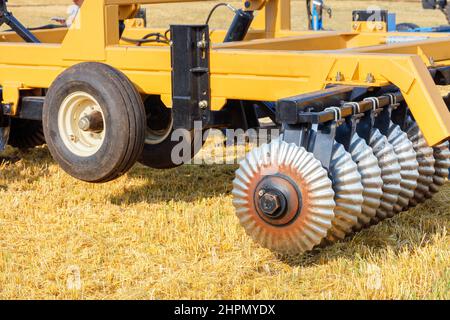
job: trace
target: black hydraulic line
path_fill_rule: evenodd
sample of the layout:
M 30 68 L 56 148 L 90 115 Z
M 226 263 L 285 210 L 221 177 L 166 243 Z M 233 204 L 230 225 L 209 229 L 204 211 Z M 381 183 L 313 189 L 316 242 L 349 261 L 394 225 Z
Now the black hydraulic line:
M 210 19 L 211 21 L 212 16 L 217 9 L 221 7 L 228 7 L 230 10 L 235 11 L 235 10 L 230 4 L 226 3 L 220 3 L 216 5 L 210 10 L 210 11 L 206 20 L 205 25 L 209 25 Z
M 138 45 L 139 47 L 141 44 L 148 43 L 159 43 L 170 44 L 170 40 L 167 37 L 167 36 L 160 33 L 149 33 L 142 38 L 140 39 L 135 39 L 124 37 L 120 38 L 124 41 L 134 43 Z

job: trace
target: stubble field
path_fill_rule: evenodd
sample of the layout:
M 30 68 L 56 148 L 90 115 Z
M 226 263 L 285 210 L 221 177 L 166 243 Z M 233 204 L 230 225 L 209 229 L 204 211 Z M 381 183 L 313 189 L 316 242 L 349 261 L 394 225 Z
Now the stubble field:
M 77 181 L 66 174 L 52 160 L 45 146 L 28 152 L 8 149 L 6 155 L 14 157 L 18 161 L 0 164 L 0 299 L 367 299 L 450 299 L 450 188 L 449 184 L 431 201 L 361 233 L 346 241 L 299 257 L 279 257 L 253 243 L 246 235 L 234 214 L 231 192 L 235 166 L 189 166 L 167 171 L 149 170 L 137 164 L 127 175 L 114 182 L 103 185 L 92 185 Z M 444 24 L 445 18 L 437 11 L 422 11 L 419 2 L 351 1 L 327 1 L 334 10 L 334 18 L 325 22 L 331 29 L 348 30 L 351 10 L 376 5 L 397 12 L 399 22 L 410 21 L 424 26 Z M 149 6 L 149 22 L 165 28 L 171 22 L 202 23 L 213 3 Z M 12 1 L 8 2 L 16 16 L 30 26 L 46 24 L 51 17 L 64 15 L 68 1 L 54 0 Z M 306 26 L 303 1 L 295 1 L 293 25 L 297 30 Z M 226 10 L 219 12 L 212 22 L 214 27 L 225 27 L 231 19 Z

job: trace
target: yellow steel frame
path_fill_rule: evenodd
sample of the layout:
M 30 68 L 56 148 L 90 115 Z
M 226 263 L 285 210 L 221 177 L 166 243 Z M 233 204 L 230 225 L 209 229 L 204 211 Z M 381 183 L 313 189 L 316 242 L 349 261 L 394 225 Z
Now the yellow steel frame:
M 212 31 L 211 36 L 215 44 L 211 51 L 210 73 L 211 81 L 212 109 L 219 111 L 229 99 L 273 101 L 290 96 L 320 90 L 333 83 L 378 87 L 393 84 L 399 88 L 430 145 L 435 145 L 450 138 L 450 115 L 439 91 L 429 73 L 429 67 L 450 65 L 450 36 L 446 34 L 403 34 L 411 38 L 417 37 L 417 41 L 394 45 L 386 44 L 392 33 L 359 31 L 345 33 L 333 32 L 293 32 L 290 25 L 290 0 L 248 0 L 247 10 L 256 10 L 260 12 L 245 42 L 221 44 L 225 31 Z M 97 61 L 109 64 L 123 71 L 143 94 L 159 94 L 167 105 L 171 106 L 171 77 L 170 50 L 168 46 L 155 45 L 138 47 L 125 43 L 119 39 L 118 20 L 131 17 L 140 4 L 187 2 L 191 0 L 97 0 L 85 2 L 73 26 L 68 30 L 39 31 L 34 34 L 44 42 L 40 44 L 26 44 L 11 33 L 0 33 L 0 84 L 3 89 L 3 102 L 17 106 L 20 91 L 32 88 L 48 88 L 57 76 L 67 68 L 83 61 Z M 150 30 L 130 27 L 124 33 L 129 37 L 142 35 Z

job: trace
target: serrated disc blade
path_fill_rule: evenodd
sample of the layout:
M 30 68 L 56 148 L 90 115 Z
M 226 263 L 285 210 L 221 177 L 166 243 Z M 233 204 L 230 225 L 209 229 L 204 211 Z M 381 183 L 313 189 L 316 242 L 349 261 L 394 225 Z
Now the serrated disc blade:
M 426 195 L 426 198 L 430 198 L 439 191 L 440 187 L 444 185 L 449 173 L 450 163 L 450 158 L 449 141 L 441 144 L 433 148 L 433 153 L 435 160 L 435 173 L 433 176 L 433 182 L 430 186 L 429 191 Z
M 401 173 L 400 175 L 401 168 L 399 163 L 393 146 L 388 141 L 386 137 L 377 129 L 373 129 L 371 132 L 369 144 L 378 160 L 381 171 L 381 175 L 383 182 L 382 189 L 383 193 L 381 199 L 381 204 L 376 213 L 376 217 L 372 219 L 371 224 L 375 224 L 387 218 L 394 210 L 394 206 L 398 201 L 399 196 L 401 189 L 400 185 L 401 179 Z
M 419 173 L 418 170 L 419 166 L 413 146 L 406 133 L 402 131 L 400 127 L 391 122 L 389 128 L 387 136 L 388 142 L 392 144 L 401 168 L 401 190 L 399 195 L 399 199 L 396 205 L 394 205 L 394 210 L 389 217 L 391 217 L 407 208 L 411 199 L 414 197 L 414 192 L 417 186 L 417 181 L 419 177 Z
M 240 222 L 249 236 L 262 246 L 277 252 L 288 254 L 298 254 L 311 250 L 320 243 L 327 235 L 332 225 L 335 204 L 332 183 L 320 161 L 315 158 L 313 154 L 293 144 L 288 144 L 279 140 L 275 140 L 251 151 L 241 163 L 233 183 L 233 204 Z M 299 213 L 293 221 L 286 225 L 280 226 L 275 226 L 267 222 L 258 214 L 255 202 L 255 192 L 259 183 L 266 177 L 283 176 L 295 183 L 301 193 L 302 203 Z
M 355 228 L 360 229 L 362 225 L 368 224 L 376 215 L 376 213 L 381 204 L 382 190 L 383 182 L 381 176 L 381 170 L 378 164 L 378 160 L 375 156 L 371 148 L 367 145 L 366 141 L 355 134 L 351 142 L 349 150 L 353 160 L 357 164 L 359 173 L 360 173 L 362 180 L 362 184 L 364 189 L 363 194 L 364 202 L 363 200 L 362 213 L 363 219 L 360 219 L 360 225 Z
M 333 242 L 344 239 L 348 235 L 352 233 L 352 229 L 357 225 L 359 221 L 364 221 L 365 217 L 362 215 L 363 193 L 363 188 L 359 171 L 357 166 L 350 155 L 341 144 L 335 142 L 332 151 L 332 157 L 330 166 L 330 170 L 335 196 L 336 207 L 334 211 L 335 215 L 327 240 Z
M 431 184 L 433 184 L 433 177 L 435 173 L 435 161 L 433 148 L 429 147 L 421 131 L 416 123 L 411 120 L 406 131 L 408 137 L 412 143 L 416 154 L 419 167 L 418 169 L 419 175 L 417 182 L 417 187 L 414 193 L 414 197 L 410 201 L 409 206 L 413 207 L 426 201 L 426 194 L 429 192 Z

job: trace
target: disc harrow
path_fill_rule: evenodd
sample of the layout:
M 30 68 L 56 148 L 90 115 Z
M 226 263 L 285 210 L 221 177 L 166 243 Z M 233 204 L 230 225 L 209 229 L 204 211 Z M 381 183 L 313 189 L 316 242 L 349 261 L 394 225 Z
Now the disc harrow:
M 361 176 L 361 180 L 363 187 L 363 194 L 362 213 L 358 220 L 358 223 L 355 227 L 360 230 L 363 225 L 367 225 L 376 215 L 376 211 L 381 206 L 382 188 L 383 182 L 381 174 L 381 170 L 377 159 L 371 147 L 361 138 L 355 132 L 350 147 L 350 151 L 352 158 L 357 164 L 359 172 Z
M 269 118 L 275 131 L 265 137 L 281 137 L 251 150 L 240 165 L 233 183 L 233 203 L 240 222 L 250 236 L 262 246 L 280 253 L 297 254 L 341 240 L 423 202 L 433 196 L 446 181 L 450 164 L 450 98 L 444 99 L 437 85 L 450 85 L 450 36 L 434 33 L 411 33 L 399 36 L 389 32 L 390 15 L 386 10 L 354 11 L 351 33 L 334 31 L 316 32 L 291 30 L 291 0 L 245 0 L 241 9 L 225 4 L 213 6 L 205 24 L 176 24 L 164 30 L 147 26 L 139 13 L 140 5 L 173 2 L 189 2 L 194 0 L 108 0 L 84 1 L 77 15 L 75 28 L 26 28 L 7 8 L 7 0 L 0 0 L 0 25 L 7 24 L 11 30 L 1 32 L 0 81 L 0 152 L 8 145 L 29 148 L 46 143 L 53 158 L 65 172 L 77 179 L 92 183 L 105 183 L 123 176 L 138 162 L 154 169 L 167 169 L 190 163 L 203 144 L 208 129 L 255 130 L 262 133 Z M 235 13 L 228 29 L 211 31 L 209 22 L 217 8 L 225 5 Z
M 435 173 L 433 176 L 433 182 L 430 186 L 429 190 L 425 195 L 428 200 L 434 196 L 445 183 L 446 179 L 448 178 L 448 174 L 450 166 L 450 159 L 449 142 L 446 142 L 439 145 L 433 149 L 433 155 L 435 159 Z
M 401 190 L 401 168 L 393 146 L 388 141 L 386 137 L 377 129 L 373 129 L 370 136 L 369 144 L 378 160 L 378 164 L 381 170 L 381 177 L 383 181 L 382 186 L 382 196 L 380 200 L 380 205 L 376 212 L 376 216 L 372 218 L 370 222 L 364 225 L 368 226 L 372 224 L 376 224 L 387 218 L 390 213 L 394 211 L 394 206 L 398 201 Z
M 419 176 L 417 182 L 417 187 L 414 193 L 414 197 L 410 200 L 409 207 L 414 207 L 426 201 L 425 195 L 430 191 L 430 188 L 433 183 L 433 176 L 436 174 L 434 152 L 433 148 L 429 147 L 420 129 L 412 119 L 409 119 L 407 131 L 406 131 L 409 139 L 412 143 L 417 156 L 417 160 L 419 165 L 418 170 Z
M 394 206 L 394 210 L 388 213 L 388 217 L 393 217 L 397 213 L 401 212 L 408 207 L 410 200 L 414 198 L 414 193 L 417 187 L 417 183 L 419 176 L 419 166 L 416 153 L 414 150 L 412 142 L 408 138 L 407 134 L 401 130 L 400 126 L 390 122 L 387 136 L 388 142 L 392 144 L 394 148 L 394 152 L 396 153 L 401 169 L 400 173 L 401 177 L 399 198 L 397 202 Z
M 332 227 L 326 239 L 332 242 L 345 239 L 346 236 L 352 233 L 352 229 L 358 224 L 363 215 L 362 210 L 362 206 L 364 201 L 363 194 L 363 187 L 361 175 L 358 170 L 358 166 L 352 159 L 351 155 L 345 149 L 343 145 L 335 142 L 333 146 L 333 151 L 330 166 L 330 172 L 332 179 L 336 205 L 334 212 L 335 216 L 332 222 Z
M 359 94 L 360 102 L 346 100 L 355 94 L 349 94 L 343 88 L 330 88 L 319 94 L 327 97 L 322 104 L 311 107 L 314 95 L 301 96 L 280 100 L 277 105 L 277 117 L 281 122 L 283 132 L 280 139 L 252 150 L 242 162 L 234 180 L 234 204 L 238 217 L 249 235 L 262 246 L 284 254 L 300 253 L 344 239 L 365 228 L 376 224 L 422 202 L 441 186 L 450 166 L 450 154 L 447 142 L 433 149 L 428 146 L 400 93 L 394 91 L 375 97 L 364 97 L 368 93 Z M 275 207 L 261 202 L 267 197 L 277 203 L 275 216 L 268 208 Z M 291 207 L 286 206 L 283 199 L 295 199 Z M 293 113 L 297 115 L 296 121 L 291 120 Z

